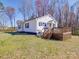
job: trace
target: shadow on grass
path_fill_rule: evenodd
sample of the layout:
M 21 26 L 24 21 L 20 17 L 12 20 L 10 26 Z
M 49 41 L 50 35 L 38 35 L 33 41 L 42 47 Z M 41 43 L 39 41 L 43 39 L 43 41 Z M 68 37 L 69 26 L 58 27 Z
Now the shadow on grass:
M 53 38 L 49 39 L 46 39 L 42 37 L 37 36 L 35 33 L 31 33 L 21 32 L 4 32 L 11 35 L 34 35 L 38 38 L 40 38 L 44 40 L 53 41 L 65 41 L 63 40 Z
M 12 35 L 36 35 L 34 33 L 30 33 L 22 32 L 4 32 Z

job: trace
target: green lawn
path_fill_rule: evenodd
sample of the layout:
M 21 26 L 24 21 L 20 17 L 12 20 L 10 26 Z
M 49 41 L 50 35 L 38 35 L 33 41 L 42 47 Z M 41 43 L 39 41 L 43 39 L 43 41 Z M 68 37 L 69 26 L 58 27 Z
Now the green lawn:
M 42 39 L 37 37 L 33 35 L 22 35 L 16 34 L 18 35 L 12 35 L 9 33 L 0 33 L 0 59 L 79 59 L 79 37 L 77 36 L 72 36 L 72 39 L 69 39 L 65 41 L 61 41 L 49 40 Z

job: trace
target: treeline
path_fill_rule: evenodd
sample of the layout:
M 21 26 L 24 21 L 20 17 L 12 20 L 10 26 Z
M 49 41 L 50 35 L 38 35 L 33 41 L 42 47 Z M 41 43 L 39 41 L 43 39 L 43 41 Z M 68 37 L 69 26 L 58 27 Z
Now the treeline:
M 68 0 L 21 0 L 21 1 L 18 7 L 18 11 L 22 14 L 23 18 L 24 21 L 29 19 L 32 18 L 32 19 L 35 18 L 43 16 L 47 14 L 49 14 L 54 17 L 55 17 L 58 22 L 59 27 L 73 27 L 71 28 L 79 27 L 79 6 L 77 1 L 76 9 L 75 7 L 74 9 L 76 3 L 72 5 L 74 5 L 74 6 L 70 6 Z M 16 21 L 15 23 L 16 19 L 14 18 L 16 18 L 15 14 L 16 12 L 15 8 L 11 7 L 6 7 L 5 10 L 6 15 L 9 17 L 9 22 L 10 20 L 11 27 L 15 27 L 16 23 L 15 25 Z
M 19 9 L 19 10 L 23 16 L 24 20 L 26 20 L 30 18 L 34 18 L 46 15 L 46 14 L 50 14 L 54 17 L 56 18 L 56 19 L 59 23 L 59 27 L 65 27 L 63 26 L 68 27 L 73 27 L 77 26 L 78 28 L 79 24 L 79 7 L 77 4 L 76 10 L 72 11 L 72 7 L 74 9 L 75 6 L 71 7 L 70 6 L 68 0 L 33 0 L 35 1 L 31 0 L 22 0 L 21 4 L 19 5 L 21 5 Z
M 0 30 L 2 30 L 10 28 L 10 27 L 15 29 L 16 25 L 15 27 L 16 24 L 15 19 L 15 15 L 16 11 L 15 8 L 7 6 L 8 7 L 4 7 L 2 3 L 0 5 Z M 7 26 L 7 24 L 8 24 L 8 25 Z M 9 25 L 11 26 L 8 26 Z

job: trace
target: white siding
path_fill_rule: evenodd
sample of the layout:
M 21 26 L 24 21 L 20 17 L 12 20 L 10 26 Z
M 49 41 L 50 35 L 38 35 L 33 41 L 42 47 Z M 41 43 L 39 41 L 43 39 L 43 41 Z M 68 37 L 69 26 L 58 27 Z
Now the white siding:
M 27 32 L 38 33 L 39 31 L 43 31 L 41 32 L 45 31 L 43 30 L 45 26 L 39 26 L 39 22 L 46 23 L 46 26 L 49 26 L 47 25 L 49 21 L 52 21 L 52 24 L 56 24 L 55 25 L 55 27 L 58 27 L 57 21 L 53 18 L 48 15 L 45 16 L 41 17 L 40 17 L 36 19 L 32 20 L 30 20 L 24 23 L 23 28 L 24 26 L 24 29 L 18 29 L 18 31 L 23 31 Z M 25 23 L 29 23 L 29 28 L 25 28 L 25 24 Z M 54 25 L 52 25 L 52 26 L 53 26 Z
M 48 18 L 47 17 L 45 18 L 38 18 L 37 21 L 37 31 L 42 31 L 44 27 L 45 26 L 39 26 L 39 22 L 46 23 L 48 22 Z
M 38 18 L 37 21 L 37 32 L 40 31 L 42 31 L 43 33 L 44 29 L 43 31 L 44 27 L 45 26 L 39 26 L 39 22 L 43 22 L 47 24 L 50 20 L 51 21 L 53 22 L 51 23 L 56 25 L 54 26 L 57 27 L 57 22 L 54 18 L 53 20 L 50 16 L 43 16 L 45 17 Z M 47 25 L 46 25 L 47 27 L 49 26 Z M 52 25 L 52 26 L 53 26 L 53 25 Z
M 36 33 L 36 20 L 30 20 L 32 21 L 28 21 L 25 23 L 29 23 L 29 28 L 24 28 L 24 31 L 27 32 L 31 32 Z M 24 25 L 25 27 L 25 24 Z

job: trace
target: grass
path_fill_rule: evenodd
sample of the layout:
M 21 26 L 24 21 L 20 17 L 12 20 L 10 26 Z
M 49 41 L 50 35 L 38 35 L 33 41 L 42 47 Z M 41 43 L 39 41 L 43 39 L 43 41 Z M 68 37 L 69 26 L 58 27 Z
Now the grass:
M 72 36 L 72 39 L 69 39 L 65 41 L 61 41 L 49 40 L 42 39 L 37 37 L 33 35 L 27 35 L 23 34 L 25 35 L 22 34 L 18 35 L 20 34 L 14 35 L 13 35 L 10 33 L 0 33 L 0 59 L 79 59 L 79 37 L 77 36 Z

